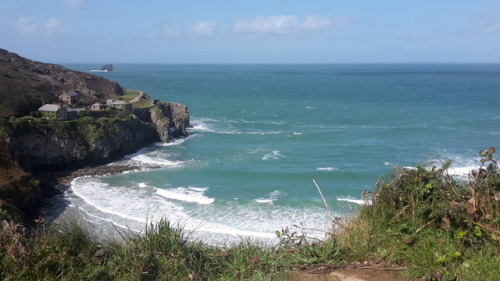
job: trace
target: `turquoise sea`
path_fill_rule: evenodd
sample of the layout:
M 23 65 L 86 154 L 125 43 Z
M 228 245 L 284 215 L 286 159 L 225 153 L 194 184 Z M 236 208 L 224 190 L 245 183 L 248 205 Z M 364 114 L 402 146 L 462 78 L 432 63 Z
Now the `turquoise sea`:
M 182 227 L 189 237 L 209 243 L 225 245 L 247 239 L 269 242 L 276 242 L 275 233 L 285 227 L 321 239 L 331 225 L 322 199 L 313 182 L 313 178 L 319 184 L 329 207 L 336 216 L 349 216 L 365 201 L 362 195 L 365 188 L 373 192 L 378 179 L 394 171 L 394 166 L 411 167 L 418 164 L 437 165 L 449 159 L 455 160 L 449 172 L 459 177 L 466 176 L 471 168 L 479 167 L 478 150 L 500 145 L 500 65 L 423 64 L 269 65 L 220 65 L 114 64 L 115 72 L 97 72 L 101 65 L 83 64 L 66 64 L 70 69 L 93 73 L 118 82 L 125 88 L 141 90 L 156 99 L 187 104 L 191 115 L 190 137 L 167 144 L 157 143 L 118 162 L 142 165 L 154 164 L 162 167 L 112 176 L 76 178 L 70 190 L 54 199 L 53 209 L 48 212 L 54 218 L 67 214 L 77 214 L 103 233 L 121 227 L 140 232 L 148 222 L 155 222 L 163 217 Z

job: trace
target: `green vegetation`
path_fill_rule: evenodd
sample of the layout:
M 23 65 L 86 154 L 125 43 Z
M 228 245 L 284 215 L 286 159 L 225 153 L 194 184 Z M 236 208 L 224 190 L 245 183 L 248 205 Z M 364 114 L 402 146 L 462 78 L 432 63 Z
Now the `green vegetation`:
M 154 101 L 150 99 L 141 99 L 137 101 L 132 103 L 132 106 L 135 108 L 145 108 L 152 107 L 154 105 Z
M 341 231 L 332 237 L 338 242 L 343 256 L 349 261 L 370 260 L 383 263 L 402 264 L 406 267 L 406 274 L 415 277 L 425 277 L 431 280 L 495 280 L 498 276 L 500 261 L 500 176 L 497 162 L 492 158 L 496 148 L 490 148 L 480 153 L 482 166 L 477 170 L 471 173 L 472 179 L 457 179 L 448 174 L 447 168 L 452 164 L 450 160 L 440 168 L 433 167 L 429 169 L 422 167 L 408 170 L 400 169 L 395 174 L 379 181 L 372 205 L 362 208 L 359 215 L 344 226 Z
M 117 100 L 122 100 L 127 101 L 129 102 L 135 98 L 139 97 L 141 92 L 136 90 L 132 90 L 126 89 L 124 94 L 122 95 L 115 95 L 110 98 Z
M 4 221 L 0 229 L 0 279 L 17 280 L 265 280 L 286 280 L 295 268 L 307 266 L 339 266 L 351 264 L 404 268 L 406 276 L 423 277 L 427 280 L 498 280 L 500 257 L 500 176 L 497 162 L 493 159 L 494 147 L 481 152 L 481 166 L 471 174 L 471 179 L 455 178 L 447 173 L 451 160 L 440 167 L 407 169 L 399 169 L 378 183 L 378 188 L 372 195 L 373 204 L 362 207 L 357 216 L 347 221 L 338 218 L 333 222 L 335 226 L 330 238 L 320 243 L 311 243 L 305 234 L 292 232 L 287 229 L 277 232 L 281 244 L 271 249 L 244 242 L 228 249 L 215 248 L 196 242 L 189 242 L 182 229 L 165 221 L 147 227 L 144 235 L 123 234 L 123 242 L 97 240 L 88 232 L 89 228 L 73 223 L 57 226 L 39 226 L 38 230 L 25 235 L 15 223 Z

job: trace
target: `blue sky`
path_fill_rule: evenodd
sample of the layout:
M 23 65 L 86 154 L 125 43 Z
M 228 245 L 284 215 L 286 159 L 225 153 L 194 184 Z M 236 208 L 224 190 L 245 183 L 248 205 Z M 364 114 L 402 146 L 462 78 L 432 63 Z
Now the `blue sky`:
M 0 19 L 0 47 L 35 60 L 57 63 L 85 62 L 94 63 L 404 63 L 408 62 L 415 63 L 500 63 L 500 0 L 440 0 L 436 1 L 382 0 L 375 1 L 297 0 L 255 0 L 251 1 L 225 0 L 186 0 L 182 1 L 158 0 L 125 1 L 116 0 L 1 0 Z

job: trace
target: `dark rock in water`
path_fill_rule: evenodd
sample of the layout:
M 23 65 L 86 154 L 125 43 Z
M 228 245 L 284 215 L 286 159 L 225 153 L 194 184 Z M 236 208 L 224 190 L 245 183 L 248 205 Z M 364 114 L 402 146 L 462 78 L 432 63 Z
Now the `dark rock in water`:
M 106 64 L 108 65 L 104 65 L 101 69 L 101 70 L 111 72 L 113 71 L 113 65 L 111 64 Z

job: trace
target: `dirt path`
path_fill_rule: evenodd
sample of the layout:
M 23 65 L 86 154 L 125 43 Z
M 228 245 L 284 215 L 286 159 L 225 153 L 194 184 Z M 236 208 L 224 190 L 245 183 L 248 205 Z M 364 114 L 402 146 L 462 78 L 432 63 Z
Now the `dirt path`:
M 414 281 L 418 279 L 407 278 L 403 277 L 403 267 L 377 264 L 353 264 L 342 267 L 327 265 L 323 265 L 319 264 L 299 266 L 296 272 L 291 275 L 289 280 L 296 281 Z
M 401 271 L 378 269 L 337 269 L 331 272 L 317 274 L 309 272 L 302 272 L 296 273 L 292 275 L 290 280 L 295 281 L 406 281 L 417 280 L 413 279 L 404 278 Z
M 136 97 L 133 99 L 129 101 L 129 103 L 133 103 L 139 101 L 142 97 L 143 99 L 144 94 L 141 90 L 140 93 L 137 97 Z

